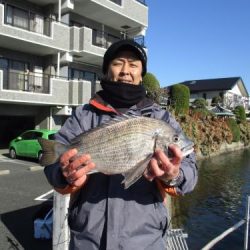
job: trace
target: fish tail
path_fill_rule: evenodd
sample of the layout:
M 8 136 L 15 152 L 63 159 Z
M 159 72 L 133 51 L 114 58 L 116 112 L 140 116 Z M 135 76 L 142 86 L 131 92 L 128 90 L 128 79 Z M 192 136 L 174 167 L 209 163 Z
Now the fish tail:
M 38 138 L 38 141 L 42 148 L 42 156 L 39 163 L 41 164 L 39 165 L 45 166 L 50 165 L 54 163 L 59 160 L 60 155 L 68 149 L 67 145 L 65 145 L 59 142 L 42 138 Z

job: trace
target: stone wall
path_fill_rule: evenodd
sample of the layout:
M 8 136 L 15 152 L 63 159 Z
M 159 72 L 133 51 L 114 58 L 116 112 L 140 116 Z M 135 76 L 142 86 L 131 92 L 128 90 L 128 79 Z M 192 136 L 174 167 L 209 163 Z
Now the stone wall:
M 250 145 L 246 146 L 245 147 L 244 143 L 240 142 L 234 142 L 230 144 L 224 143 L 223 143 L 218 151 L 212 153 L 208 156 L 203 156 L 202 154 L 198 153 L 197 156 L 197 160 L 201 159 L 210 158 L 210 157 L 218 155 L 223 154 L 237 150 L 241 150 L 247 148 L 249 148 L 250 146 Z

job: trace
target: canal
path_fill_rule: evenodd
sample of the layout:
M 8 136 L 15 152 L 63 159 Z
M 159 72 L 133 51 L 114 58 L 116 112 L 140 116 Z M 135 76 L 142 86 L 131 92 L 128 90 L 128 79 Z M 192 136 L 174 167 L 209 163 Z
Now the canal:
M 200 249 L 210 241 L 245 217 L 246 205 L 246 198 L 250 193 L 250 149 L 247 149 L 225 154 L 204 160 L 198 162 L 199 168 L 199 180 L 195 190 L 192 193 L 180 198 L 174 200 L 174 205 L 175 209 L 172 220 L 174 227 L 183 228 L 188 235 L 187 242 L 190 250 Z M 218 250 L 232 249 L 235 250 L 244 248 L 244 232 L 245 226 L 242 226 L 213 247 L 213 249 Z

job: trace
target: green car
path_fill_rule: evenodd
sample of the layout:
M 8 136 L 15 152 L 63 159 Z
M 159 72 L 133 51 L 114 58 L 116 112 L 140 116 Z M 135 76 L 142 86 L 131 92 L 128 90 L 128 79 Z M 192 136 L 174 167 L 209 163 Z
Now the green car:
M 41 137 L 47 139 L 52 140 L 54 139 L 54 135 L 57 131 L 58 130 L 39 129 L 37 130 L 29 130 L 24 132 L 19 136 L 11 141 L 9 145 L 9 154 L 12 159 L 14 159 L 18 157 L 19 156 L 33 158 L 40 160 L 42 156 L 42 150 L 40 145 L 37 139 Z

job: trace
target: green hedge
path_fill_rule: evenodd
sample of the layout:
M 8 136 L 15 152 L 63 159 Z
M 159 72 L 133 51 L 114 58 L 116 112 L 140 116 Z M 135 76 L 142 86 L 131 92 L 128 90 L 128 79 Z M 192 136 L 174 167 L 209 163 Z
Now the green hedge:
M 234 113 L 236 117 L 237 121 L 237 122 L 242 123 L 240 122 L 245 122 L 246 120 L 246 115 L 245 110 L 243 106 L 237 106 L 236 108 L 235 106 Z
M 227 123 L 232 133 L 233 137 L 233 142 L 239 142 L 240 140 L 240 128 L 237 123 L 236 120 L 232 119 L 234 118 L 229 118 L 227 121 Z
M 177 85 L 173 85 L 171 89 L 171 103 L 175 111 L 176 116 L 177 115 L 180 115 L 187 114 L 189 110 L 190 91 L 188 87 L 182 84 L 175 84 Z

